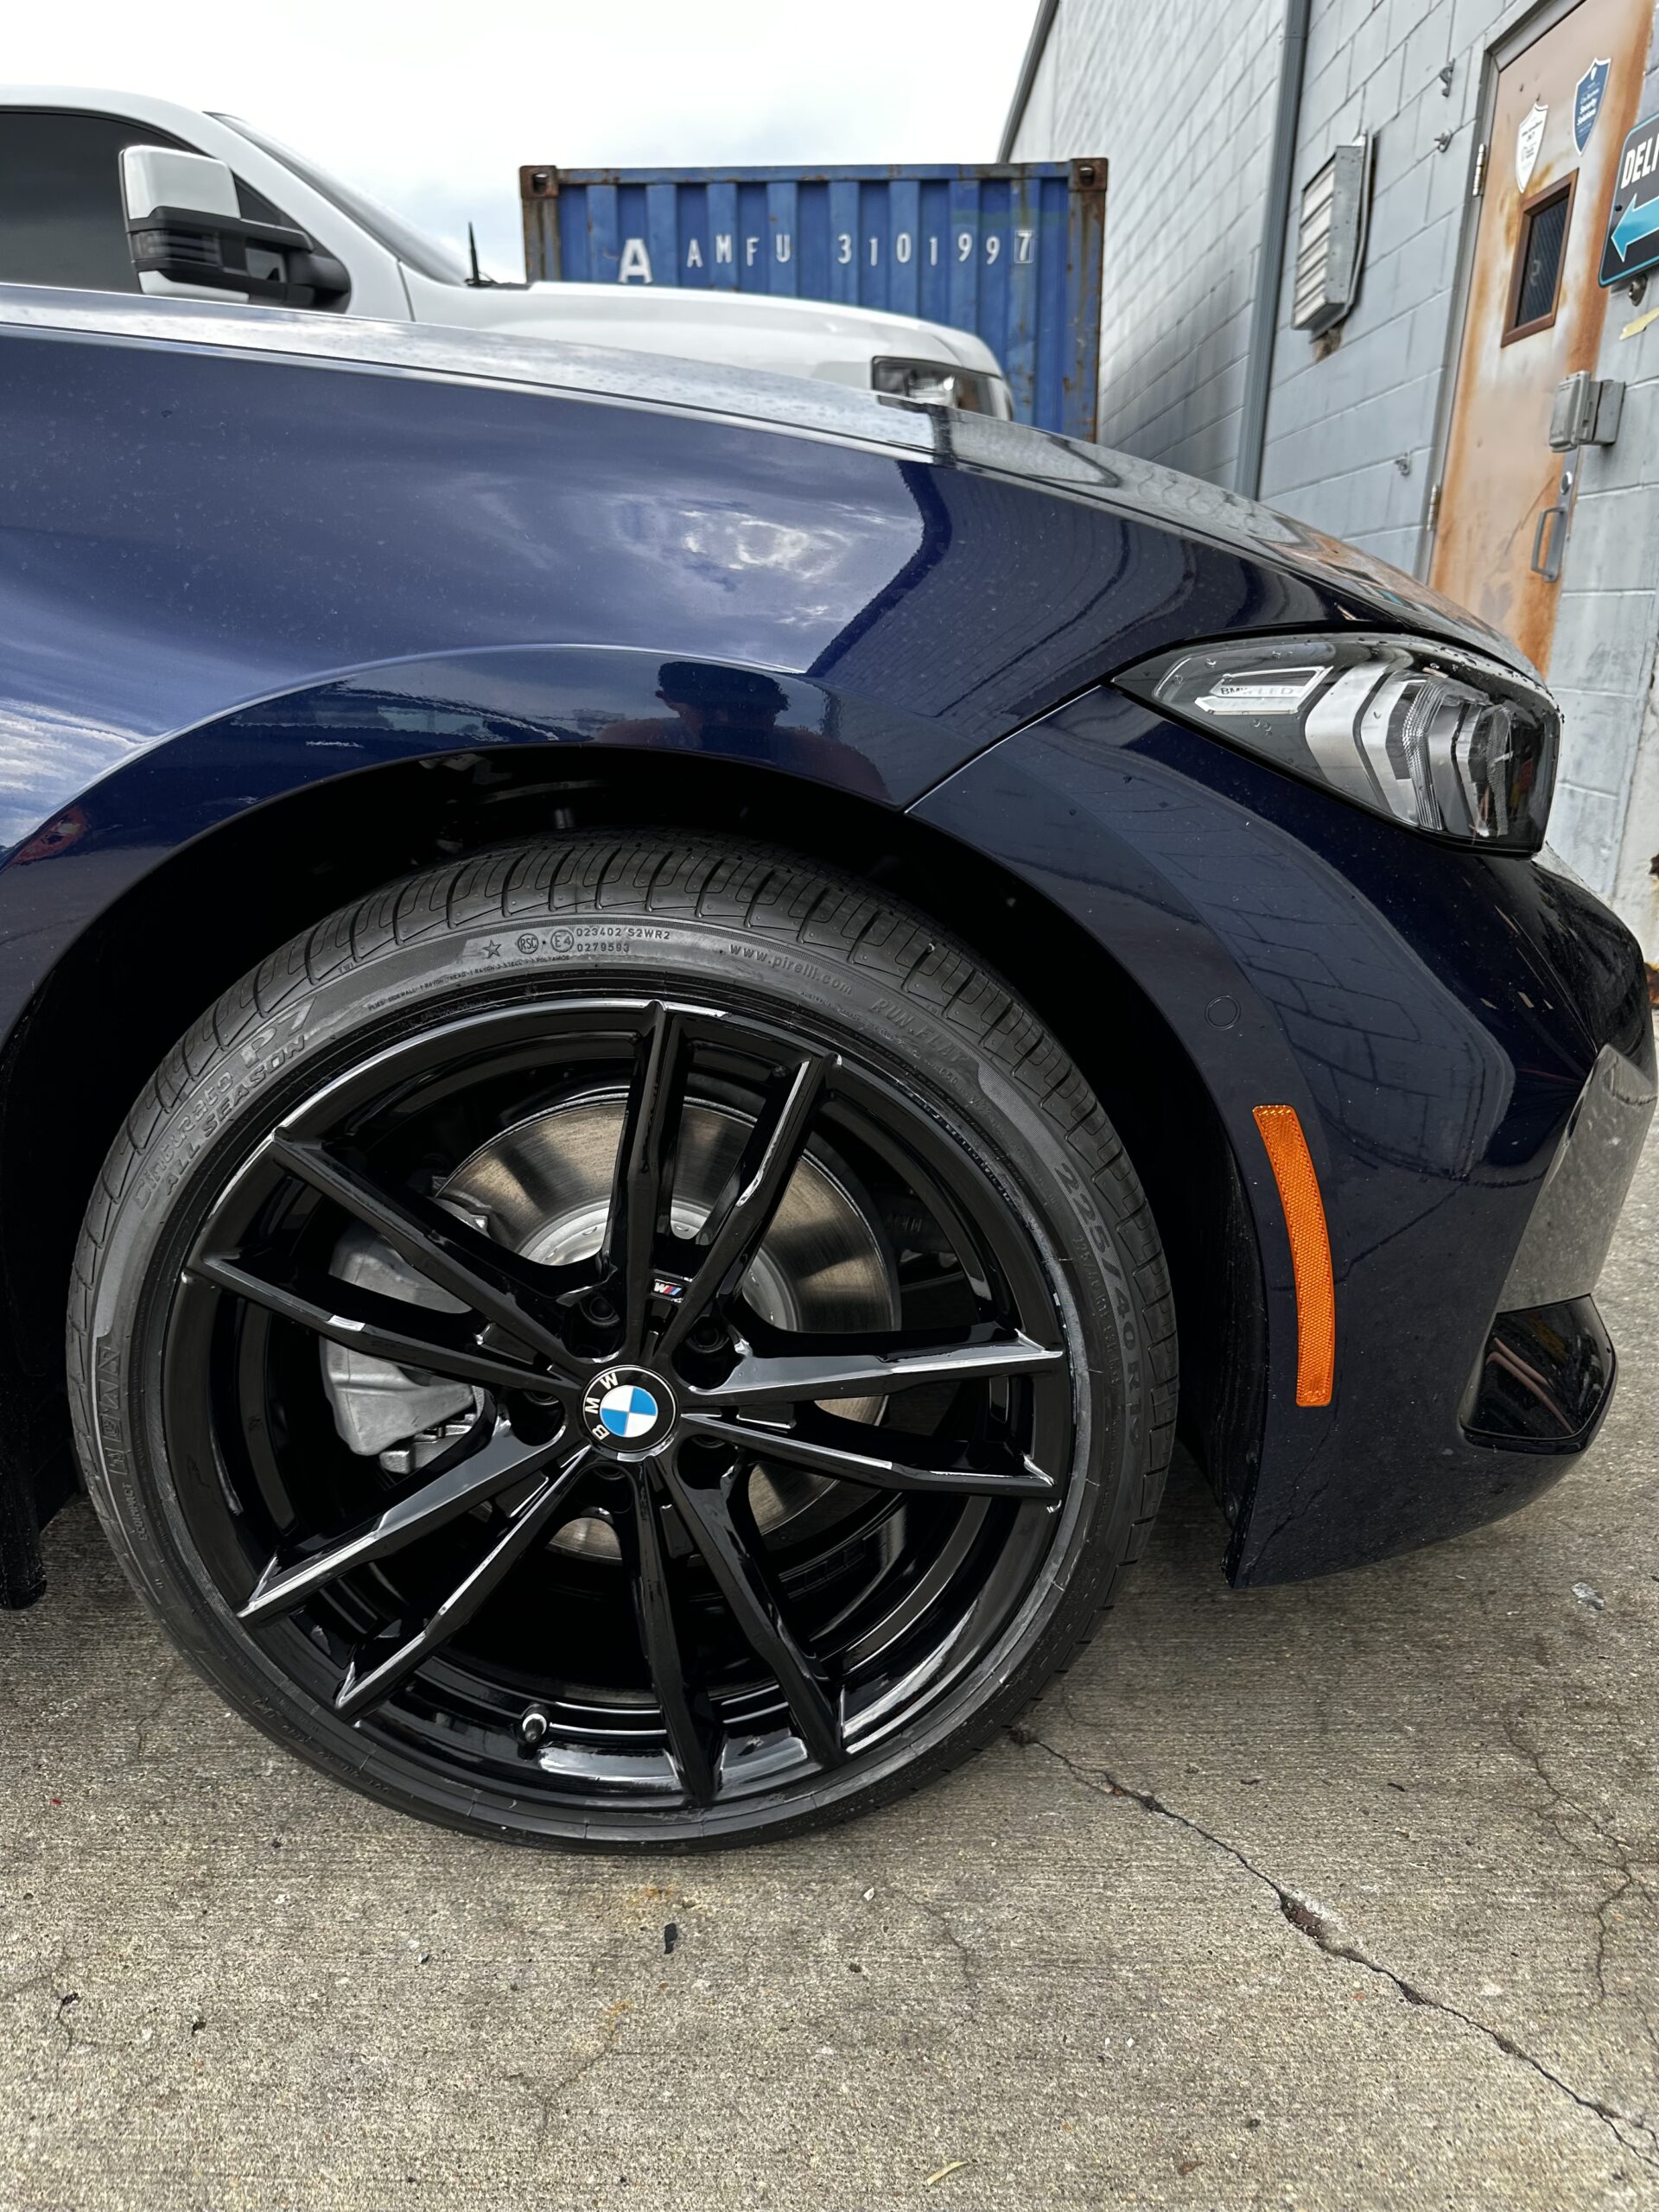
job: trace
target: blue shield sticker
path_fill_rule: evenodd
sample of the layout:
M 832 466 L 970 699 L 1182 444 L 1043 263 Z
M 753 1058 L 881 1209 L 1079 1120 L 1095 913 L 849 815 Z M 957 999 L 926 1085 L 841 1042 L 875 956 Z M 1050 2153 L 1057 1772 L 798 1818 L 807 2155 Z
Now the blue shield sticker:
M 1610 75 L 1610 59 L 1594 60 L 1578 83 L 1574 93 L 1573 114 L 1573 134 L 1578 149 L 1582 154 L 1595 127 Z

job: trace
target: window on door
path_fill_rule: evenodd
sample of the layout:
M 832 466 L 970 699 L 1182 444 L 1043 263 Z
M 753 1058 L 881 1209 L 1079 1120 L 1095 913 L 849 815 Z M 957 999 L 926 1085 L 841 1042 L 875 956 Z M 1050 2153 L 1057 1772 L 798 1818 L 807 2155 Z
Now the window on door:
M 0 281 L 129 293 L 141 289 L 130 256 L 119 174 L 119 154 L 130 145 L 154 145 L 195 152 L 169 135 L 120 118 L 59 111 L 10 111 L 0 133 Z M 238 206 L 245 219 L 283 224 L 289 218 L 238 179 Z
M 1556 319 L 1576 175 L 1576 170 L 1561 183 L 1540 194 L 1522 209 L 1503 344 L 1551 327 Z
M 0 281 L 134 293 L 140 288 L 130 258 L 119 180 L 118 155 L 130 144 L 175 145 L 177 142 L 121 118 L 66 113 L 14 111 L 6 118 L 0 160 Z

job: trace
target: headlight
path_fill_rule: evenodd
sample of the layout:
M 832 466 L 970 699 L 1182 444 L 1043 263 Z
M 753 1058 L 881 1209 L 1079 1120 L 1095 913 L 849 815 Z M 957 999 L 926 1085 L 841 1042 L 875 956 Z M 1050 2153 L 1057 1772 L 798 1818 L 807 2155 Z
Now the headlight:
M 1389 635 L 1346 633 L 1238 640 L 1159 655 L 1115 677 L 1116 686 L 1161 712 L 1230 742 L 1414 829 L 1493 847 L 1534 851 L 1543 840 L 1558 750 L 1559 715 L 1547 691 L 1500 664 L 1463 650 Z
M 873 362 L 871 384 L 875 391 L 927 404 L 943 405 L 1007 419 L 1012 416 L 1012 404 L 1006 384 L 998 376 L 938 361 L 886 358 Z

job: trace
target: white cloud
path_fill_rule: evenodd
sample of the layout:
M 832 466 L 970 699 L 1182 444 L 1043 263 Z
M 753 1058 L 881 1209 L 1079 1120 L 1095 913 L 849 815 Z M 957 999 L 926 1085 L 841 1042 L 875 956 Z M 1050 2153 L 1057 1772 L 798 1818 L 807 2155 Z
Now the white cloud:
M 13 10 L 6 29 L 4 73 L 15 83 L 98 83 L 241 114 L 428 227 L 459 241 L 473 219 L 486 266 L 514 276 L 522 270 L 517 173 L 521 163 L 552 161 L 566 167 L 990 161 L 1031 24 L 1030 0 L 956 0 L 951 7 L 847 0 L 823 8 L 731 0 L 673 5 L 652 0 L 470 0 L 467 3 L 289 0 L 261 10 L 215 0 L 171 0 L 162 15 L 105 0 L 79 0 L 72 9 Z

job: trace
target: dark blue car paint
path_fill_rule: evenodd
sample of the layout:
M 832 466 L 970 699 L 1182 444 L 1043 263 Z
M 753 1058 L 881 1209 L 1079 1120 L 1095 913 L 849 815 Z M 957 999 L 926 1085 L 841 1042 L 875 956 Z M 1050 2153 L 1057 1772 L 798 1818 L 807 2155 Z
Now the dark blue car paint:
M 1563 1471 L 1560 1458 L 1495 1452 L 1466 1440 L 1459 1412 L 1543 1179 L 1603 1042 L 1613 1041 L 1651 1087 L 1654 1045 L 1643 978 L 1623 925 L 1565 879 L 1525 860 L 1454 852 L 1382 824 L 1103 689 L 982 755 L 918 804 L 919 816 L 997 859 L 1096 935 L 1162 1009 L 1205 1080 L 1243 1170 L 1263 1261 L 1269 1308 L 1269 1371 L 1259 1473 L 1236 1519 L 1230 1568 L 1243 1581 L 1281 1580 L 1463 1530 L 1520 1503 Z M 1287 1236 L 1251 1108 L 1269 1100 L 1294 1104 L 1309 1134 L 1332 1236 L 1338 1318 L 1336 1397 L 1328 1409 L 1295 1405 L 1296 1330 Z
M 325 774 L 442 748 L 484 721 L 499 742 L 601 733 L 658 715 L 665 744 L 685 739 L 655 697 L 654 671 L 670 655 L 737 663 L 812 683 L 790 710 L 835 740 L 797 770 L 903 807 L 973 753 L 1122 660 L 1198 632 L 1340 620 L 1337 594 L 1123 512 L 1001 480 L 715 420 L 298 362 L 10 331 L 0 338 L 10 456 L 0 528 L 7 672 L 0 698 L 0 841 L 14 857 L 105 855 L 85 899 L 0 876 L 0 1026 L 16 1020 L 51 952 L 161 855 L 233 812 Z M 527 676 L 521 645 L 600 648 Z M 744 758 L 751 743 L 717 733 L 706 748 Z
M 909 452 L 883 449 L 891 420 L 870 402 L 868 442 L 744 423 L 711 408 L 505 389 L 484 381 L 170 343 L 165 315 L 147 340 L 7 327 L 0 293 L 0 379 L 8 435 L 0 531 L 0 1033 L 12 1031 L 73 940 L 161 863 L 253 806 L 391 762 L 539 746 L 638 753 L 639 817 L 651 817 L 650 761 L 666 754 L 741 761 L 918 817 L 1013 872 L 1098 940 L 1172 1026 L 1222 1119 L 1247 1190 L 1268 1294 L 1268 1388 L 1236 1505 L 1230 1571 L 1245 1581 L 1319 1571 L 1465 1527 L 1518 1502 L 1565 1462 L 1469 1445 L 1457 1414 L 1533 1199 L 1598 1048 L 1609 1040 L 1652 1069 L 1633 942 L 1596 903 L 1530 863 L 1450 851 L 1300 785 L 1099 688 L 1103 675 L 1161 646 L 1238 630 L 1357 622 L 1493 641 L 1401 580 L 1217 495 L 1183 520 L 1123 467 L 1084 454 L 1000 424 L 979 465 L 951 416 L 905 415 Z M 1294 1315 L 1284 1228 L 1249 1113 L 1263 1100 L 1299 1108 L 1326 1192 L 1339 1286 L 1338 1391 L 1329 1410 L 1294 1405 Z M 702 723 L 663 692 L 676 659 L 767 672 L 776 711 Z

